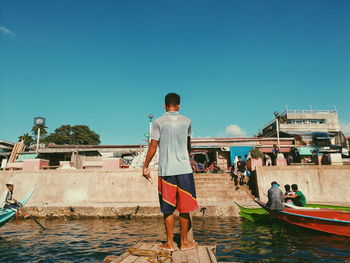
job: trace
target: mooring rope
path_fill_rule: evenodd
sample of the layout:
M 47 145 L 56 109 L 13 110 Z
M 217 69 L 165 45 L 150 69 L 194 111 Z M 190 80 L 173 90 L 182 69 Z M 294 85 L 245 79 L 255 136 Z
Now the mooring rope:
M 128 253 L 129 251 L 130 255 L 137 256 L 142 256 L 147 257 L 147 261 L 151 263 L 160 263 L 167 262 L 165 261 L 172 258 L 171 253 L 172 252 L 164 251 L 155 251 L 142 249 L 131 247 L 132 248 L 128 248 Z

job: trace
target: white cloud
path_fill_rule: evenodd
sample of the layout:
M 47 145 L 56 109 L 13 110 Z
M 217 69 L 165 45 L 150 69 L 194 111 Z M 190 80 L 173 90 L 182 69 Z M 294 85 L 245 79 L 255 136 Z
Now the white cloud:
M 226 135 L 230 137 L 246 137 L 247 135 L 246 131 L 245 131 L 239 126 L 235 124 L 230 124 L 230 125 L 226 127 L 225 132 Z
M 0 26 L 0 33 L 11 36 L 15 36 L 16 34 L 9 29 L 3 26 Z
M 343 122 L 339 125 L 341 126 L 341 130 L 345 135 L 346 136 L 350 136 L 350 122 L 347 123 Z

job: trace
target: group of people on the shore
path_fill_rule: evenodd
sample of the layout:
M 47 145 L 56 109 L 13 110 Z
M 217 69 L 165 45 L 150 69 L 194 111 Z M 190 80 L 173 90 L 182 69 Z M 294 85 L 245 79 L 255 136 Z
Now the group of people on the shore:
M 234 161 L 231 167 L 230 166 L 230 171 L 232 178 L 232 180 L 234 180 L 236 188 L 236 190 L 240 188 L 238 187 L 241 186 L 248 185 L 250 174 L 249 170 L 247 168 L 246 160 L 245 162 L 244 159 L 243 161 L 241 156 L 238 156 Z M 247 154 L 246 156 L 245 154 L 245 158 L 247 161 L 248 157 Z
M 268 191 L 268 199 L 267 206 L 272 210 L 283 210 L 286 206 L 283 204 L 292 205 L 303 207 L 306 205 L 306 198 L 304 194 L 298 189 L 298 185 L 293 183 L 290 187 L 289 183 L 284 186 L 285 190 L 284 194 L 281 189 L 279 187 L 280 185 L 275 181 L 271 182 L 271 187 Z
M 193 173 L 207 173 L 205 172 L 212 173 L 221 173 L 224 171 L 218 166 L 216 161 L 208 162 L 209 161 L 204 161 L 203 163 L 195 161 L 193 158 L 190 161 Z

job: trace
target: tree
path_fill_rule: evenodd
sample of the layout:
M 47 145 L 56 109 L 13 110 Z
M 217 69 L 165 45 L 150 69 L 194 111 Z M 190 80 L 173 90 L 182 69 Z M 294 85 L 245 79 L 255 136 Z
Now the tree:
M 66 145 L 64 144 L 73 145 L 96 145 L 100 143 L 100 136 L 89 128 L 88 126 L 84 125 L 77 125 L 73 126 L 67 125 L 63 125 L 58 128 L 52 133 L 45 138 L 45 143 L 54 143 L 60 145 Z
M 25 133 L 21 136 L 19 136 L 19 141 L 23 140 L 25 145 L 27 146 L 25 147 L 28 147 L 33 143 L 35 142 L 33 136 L 28 133 Z
M 39 127 L 40 129 L 40 140 L 45 138 L 46 134 L 47 136 L 47 130 L 46 132 L 47 127 L 43 125 L 34 125 L 32 128 L 32 132 L 35 138 L 36 139 L 37 139 L 38 131 Z
M 250 151 L 251 155 L 252 158 L 256 159 L 260 158 L 264 158 L 264 154 L 257 148 L 256 147 L 254 148 Z

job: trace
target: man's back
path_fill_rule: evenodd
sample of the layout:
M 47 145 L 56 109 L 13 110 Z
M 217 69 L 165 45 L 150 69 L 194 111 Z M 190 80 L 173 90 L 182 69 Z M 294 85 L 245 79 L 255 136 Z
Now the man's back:
M 188 144 L 188 137 L 191 136 L 191 120 L 186 117 L 179 114 L 179 112 L 166 112 L 165 114 L 154 121 L 151 139 L 159 141 L 159 176 L 167 176 L 190 173 L 192 172 L 189 160 L 189 155 L 187 146 Z
M 298 189 L 295 193 L 296 196 L 297 194 L 297 197 L 295 201 L 295 204 L 298 206 L 305 206 L 306 204 L 306 198 L 304 194 L 299 190 Z
M 158 189 L 160 209 L 164 216 L 164 221 L 167 239 L 166 243 L 159 246 L 159 250 L 175 251 L 173 236 L 174 220 L 174 211 L 177 209 L 179 213 L 180 233 L 181 237 L 180 248 L 182 250 L 195 249 L 198 244 L 190 236 L 190 230 L 192 225 L 189 213 L 199 208 L 196 198 L 195 184 L 189 157 L 188 149 L 190 145 L 189 141 L 191 134 L 191 121 L 178 113 L 180 106 L 180 96 L 175 93 L 170 93 L 165 96 L 165 103 L 164 107 L 167 112 L 162 116 L 154 121 L 151 138 L 143 169 L 143 176 L 150 181 L 150 171 L 148 167 L 150 162 L 154 156 L 159 146 L 159 166 Z
M 268 191 L 268 196 L 269 202 L 268 200 L 267 206 L 272 210 L 280 210 L 284 209 L 283 200 L 283 194 L 281 190 L 279 188 L 275 187 L 271 187 Z

